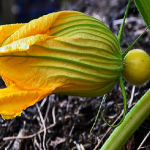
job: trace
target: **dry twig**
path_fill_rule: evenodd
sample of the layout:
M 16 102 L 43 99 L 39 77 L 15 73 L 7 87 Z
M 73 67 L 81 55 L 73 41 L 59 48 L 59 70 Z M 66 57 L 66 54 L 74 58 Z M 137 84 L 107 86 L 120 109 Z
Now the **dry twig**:
M 45 115 L 44 120 L 45 123 L 49 112 L 51 100 L 51 96 L 48 96 L 47 99 L 48 99 L 48 103 Z
M 135 86 L 136 85 L 132 86 L 131 97 L 128 103 L 128 108 L 130 108 L 131 107 L 134 96 L 135 90 Z
M 14 142 L 13 146 L 12 147 L 13 150 L 20 150 L 22 142 L 22 140 L 20 139 L 16 139 Z M 17 136 L 17 137 L 21 137 L 25 135 L 26 133 L 25 128 L 25 124 L 24 122 L 24 127 L 20 130 Z
M 42 115 L 39 107 L 37 103 L 36 102 L 36 106 L 38 110 L 41 120 L 41 121 L 43 125 L 44 130 L 43 141 L 43 149 L 46 150 L 45 145 L 46 131 L 45 123 Z
M 141 143 L 137 149 L 138 150 L 142 148 L 142 146 L 150 134 L 150 131 L 149 131 Z
M 55 106 L 54 104 L 52 111 L 53 123 L 54 124 L 56 124 L 56 120 L 55 113 Z
M 75 144 L 77 149 L 80 150 L 85 150 L 82 144 L 75 143 L 77 142 L 75 140 L 74 143 Z
M 36 133 L 35 133 L 31 135 L 19 137 L 14 137 L 16 136 L 10 137 L 6 137 L 2 139 L 5 140 L 5 141 L 8 140 L 23 139 L 27 139 L 32 138 L 45 131 L 43 130 L 45 129 L 41 129 L 41 130 Z M 51 128 L 55 126 L 57 124 L 54 124 L 50 125 L 47 127 L 46 126 L 46 130 Z

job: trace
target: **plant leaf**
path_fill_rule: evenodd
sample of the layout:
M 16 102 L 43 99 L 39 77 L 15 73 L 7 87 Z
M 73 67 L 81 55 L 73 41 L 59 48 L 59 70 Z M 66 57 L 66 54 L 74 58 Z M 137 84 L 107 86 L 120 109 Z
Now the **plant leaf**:
M 150 0 L 134 0 L 135 3 L 140 13 L 148 28 L 150 29 Z

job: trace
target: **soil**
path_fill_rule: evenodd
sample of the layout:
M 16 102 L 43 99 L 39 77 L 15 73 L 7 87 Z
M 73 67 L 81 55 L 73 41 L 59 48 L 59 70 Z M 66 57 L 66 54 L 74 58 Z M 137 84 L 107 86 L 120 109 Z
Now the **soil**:
M 40 150 L 44 148 L 43 144 L 47 150 L 87 150 L 100 149 L 111 133 L 115 129 L 111 128 L 107 134 L 108 126 L 104 123 L 100 113 L 100 115 L 91 134 L 90 135 L 90 130 L 93 124 L 99 108 L 103 96 L 93 98 L 79 97 L 63 95 L 50 95 L 35 105 L 30 107 L 23 111 L 21 117 L 17 117 L 11 120 L 4 120 L 0 117 L 0 150 Z M 74 0 L 70 1 L 64 0 L 60 10 L 75 10 L 80 11 L 97 18 L 106 24 L 116 36 L 119 30 L 128 0 L 80 0 Z M 143 32 L 146 27 L 142 19 L 133 2 L 132 1 L 127 18 L 121 43 L 121 46 L 123 51 Z M 107 121 L 111 124 L 114 122 L 121 113 L 123 109 L 123 100 L 121 90 L 119 84 L 116 84 L 114 88 L 109 92 L 105 101 L 101 108 L 106 110 L 104 115 Z M 150 131 L 150 118 L 147 118 L 145 121 L 133 135 L 124 147 L 123 150 L 136 150 Z M 138 41 L 133 48 L 141 48 L 150 53 L 150 33 L 147 31 Z M 149 82 L 139 87 L 135 87 L 134 97 L 132 103 L 132 107 L 139 99 L 150 87 L 150 82 Z M 131 93 L 133 86 L 125 81 L 124 81 L 128 101 L 131 97 Z M 147 137 L 142 145 L 141 149 L 150 150 L 150 137 Z M 6 86 L 0 77 L 0 88 L 4 88 Z M 41 117 L 44 119 L 44 126 L 43 123 Z M 21 136 L 18 140 L 17 136 Z

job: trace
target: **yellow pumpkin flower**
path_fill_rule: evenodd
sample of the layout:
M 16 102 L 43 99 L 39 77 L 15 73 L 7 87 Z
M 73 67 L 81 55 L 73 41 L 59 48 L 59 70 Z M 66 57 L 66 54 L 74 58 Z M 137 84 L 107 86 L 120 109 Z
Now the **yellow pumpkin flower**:
M 119 79 L 120 74 L 122 74 L 123 66 L 123 61 L 121 55 L 121 48 L 116 38 L 109 29 L 100 21 L 94 18 L 79 12 L 73 11 L 60 11 L 62 12 L 52 13 L 31 21 L 29 23 L 23 24 L 4 25 L 0 26 L 0 74 L 8 87 L 0 90 L 0 113 L 4 119 L 10 119 L 21 114 L 21 111 L 34 104 L 48 95 L 52 93 L 59 94 L 64 94 L 90 97 L 102 95 L 110 91 L 115 84 Z

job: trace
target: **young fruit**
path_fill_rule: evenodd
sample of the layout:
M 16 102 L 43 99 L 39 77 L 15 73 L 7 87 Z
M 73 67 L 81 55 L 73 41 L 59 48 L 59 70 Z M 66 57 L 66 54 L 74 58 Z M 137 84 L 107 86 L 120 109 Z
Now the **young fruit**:
M 123 74 L 126 80 L 132 84 L 135 85 L 140 85 L 144 83 L 150 79 L 150 58 L 148 54 L 144 51 L 140 49 L 134 49 L 127 53 L 127 54 L 124 59 L 124 67 Z

